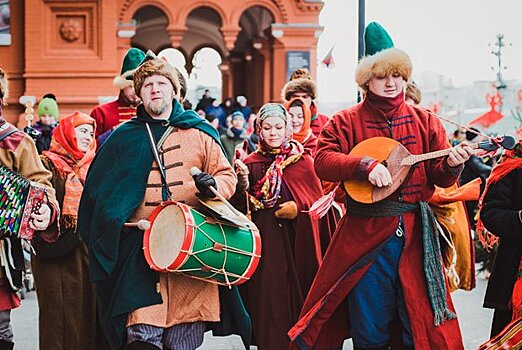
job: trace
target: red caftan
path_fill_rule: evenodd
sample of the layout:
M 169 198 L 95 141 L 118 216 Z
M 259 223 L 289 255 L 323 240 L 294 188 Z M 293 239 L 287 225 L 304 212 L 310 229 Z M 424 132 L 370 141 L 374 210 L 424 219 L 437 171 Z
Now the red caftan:
M 364 258 L 395 232 L 399 217 L 345 217 L 340 222 L 302 310 L 299 320 L 289 333 L 294 345 L 302 349 L 327 349 L 340 348 L 344 339 L 350 336 L 346 298 L 349 292 L 369 268 L 373 260 Z M 368 138 L 380 136 L 390 137 L 400 142 L 414 155 L 449 148 L 444 128 L 434 114 L 420 108 L 406 104 L 402 95 L 388 103 L 382 105 L 367 98 L 360 104 L 337 113 L 324 128 L 319 138 L 315 161 L 316 174 L 323 180 L 337 182 L 352 178 L 367 178 L 372 159 L 347 155 L 355 145 Z M 434 315 L 429 301 L 423 265 L 423 254 L 421 220 L 419 212 L 404 213 L 405 241 L 400 262 L 399 273 L 416 349 L 448 349 L 455 350 L 464 349 L 457 319 L 448 320 L 438 327 L 434 327 Z M 434 186 L 447 187 L 455 182 L 462 168 L 450 168 L 443 157 L 415 165 L 411 176 L 399 190 L 391 196 L 391 200 L 413 203 L 429 200 L 434 191 Z M 455 311 L 447 288 L 447 301 L 449 309 Z
M 99 105 L 92 110 L 90 114 L 96 121 L 96 139 L 102 134 L 123 122 L 128 120 L 136 116 L 136 107 L 130 106 L 128 104 L 124 99 L 122 91 L 120 93 L 119 98 L 114 101 Z

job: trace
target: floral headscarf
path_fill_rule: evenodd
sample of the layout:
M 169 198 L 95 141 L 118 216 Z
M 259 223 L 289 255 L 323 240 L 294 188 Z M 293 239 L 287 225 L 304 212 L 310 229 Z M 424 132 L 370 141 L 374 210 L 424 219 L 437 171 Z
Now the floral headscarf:
M 251 193 L 250 200 L 255 210 L 259 210 L 274 207 L 280 197 L 283 172 L 284 168 L 294 163 L 300 159 L 303 153 L 303 149 L 302 145 L 296 142 L 292 141 L 292 129 L 289 116 L 283 105 L 274 103 L 267 103 L 261 107 L 258 113 L 256 127 L 256 131 L 260 139 L 258 148 L 256 152 L 262 154 L 268 158 L 273 159 L 265 174 L 251 189 Z M 285 134 L 283 142 L 279 148 L 273 148 L 267 145 L 263 138 L 261 131 L 264 120 L 270 117 L 281 118 L 285 124 Z

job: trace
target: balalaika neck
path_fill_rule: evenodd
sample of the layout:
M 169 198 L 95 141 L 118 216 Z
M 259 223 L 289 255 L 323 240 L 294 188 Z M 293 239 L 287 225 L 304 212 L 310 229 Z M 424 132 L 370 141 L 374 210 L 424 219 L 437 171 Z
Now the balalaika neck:
M 404 159 L 401 163 L 401 165 L 407 165 L 411 166 L 420 162 L 421 162 L 432 159 L 446 156 L 451 152 L 452 148 L 448 148 L 448 149 L 441 150 L 427 153 L 418 155 L 411 155 L 405 158 Z M 479 143 L 473 143 L 468 145 L 473 149 L 477 149 L 479 145 Z

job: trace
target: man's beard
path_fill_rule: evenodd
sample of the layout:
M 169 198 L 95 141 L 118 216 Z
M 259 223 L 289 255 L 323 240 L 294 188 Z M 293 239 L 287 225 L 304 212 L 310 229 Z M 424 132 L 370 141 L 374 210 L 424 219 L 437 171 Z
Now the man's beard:
M 168 103 L 164 100 L 161 100 L 160 104 L 155 101 L 150 101 L 148 105 L 149 110 L 154 114 L 156 115 L 160 115 L 166 111 L 168 107 Z

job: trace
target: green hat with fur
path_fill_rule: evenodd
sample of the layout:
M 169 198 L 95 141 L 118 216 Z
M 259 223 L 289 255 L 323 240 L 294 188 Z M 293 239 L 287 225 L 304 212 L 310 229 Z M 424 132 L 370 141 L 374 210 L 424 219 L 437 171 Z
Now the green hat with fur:
M 132 86 L 132 80 L 125 79 L 133 73 L 140 64 L 145 57 L 145 53 L 141 50 L 137 48 L 130 48 L 127 52 L 123 60 L 121 71 L 119 76 L 115 77 L 113 82 L 114 86 L 122 90 L 127 87 Z
M 400 74 L 406 82 L 410 82 L 413 68 L 411 61 L 407 53 L 402 50 L 395 48 L 393 41 L 385 29 L 379 23 L 373 22 L 367 26 L 365 33 L 365 52 L 366 56 L 359 61 L 355 74 L 355 79 L 360 88 L 364 91 L 367 91 L 367 85 L 370 80 L 375 77 L 383 77 L 392 74 Z

